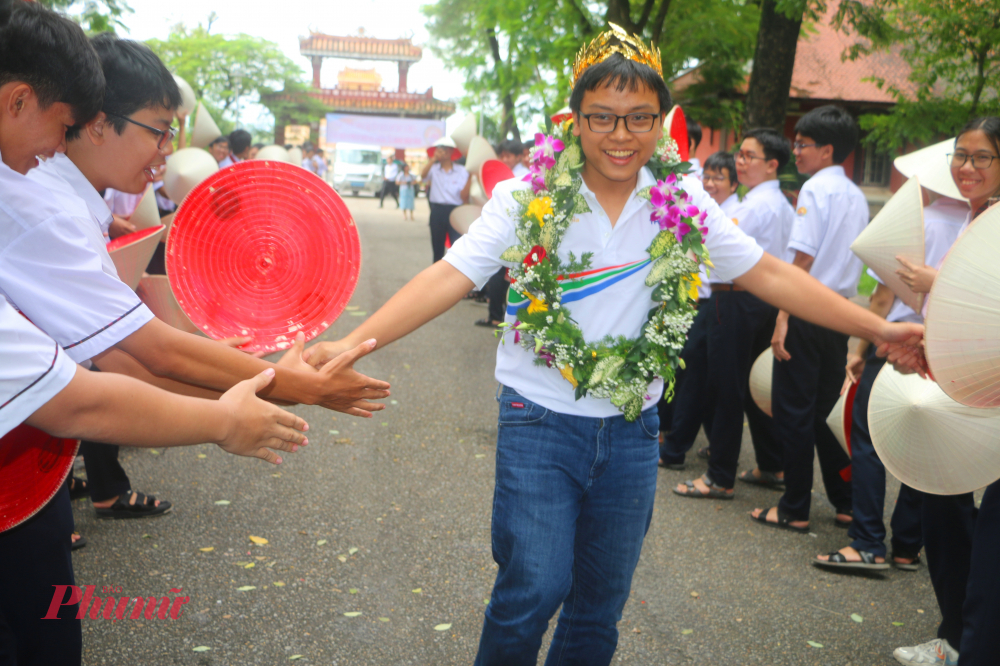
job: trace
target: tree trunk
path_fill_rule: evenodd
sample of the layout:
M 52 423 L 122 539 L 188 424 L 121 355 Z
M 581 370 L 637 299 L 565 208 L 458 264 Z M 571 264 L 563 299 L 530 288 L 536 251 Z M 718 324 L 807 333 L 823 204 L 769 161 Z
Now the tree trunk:
M 516 121 L 513 97 L 510 91 L 506 90 L 501 95 L 503 110 L 503 117 L 500 131 L 502 140 L 506 140 L 508 133 L 512 132 L 515 140 L 520 140 L 520 136 Z M 491 27 L 487 29 L 487 35 L 494 62 L 497 79 L 501 89 L 505 88 L 503 83 L 504 75 L 503 69 L 504 63 L 500 51 L 495 29 Z
M 802 19 L 801 14 L 794 20 L 775 10 L 775 0 L 762 0 L 761 14 L 753 66 L 745 105 L 744 124 L 746 128 L 769 127 L 783 132 L 797 45 Z

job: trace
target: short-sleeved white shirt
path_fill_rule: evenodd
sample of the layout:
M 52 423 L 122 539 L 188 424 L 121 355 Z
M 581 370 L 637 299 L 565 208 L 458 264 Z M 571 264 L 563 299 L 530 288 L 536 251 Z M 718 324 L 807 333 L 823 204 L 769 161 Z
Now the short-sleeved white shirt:
M 74 185 L 89 187 L 88 199 L 103 206 L 103 215 L 111 215 L 103 200 L 85 178 L 68 181 L 58 176 L 67 164 L 79 173 L 70 160 L 60 155 L 32 170 L 30 178 L 0 167 L 0 291 L 9 302 L 58 343 L 75 362 L 82 362 L 109 348 L 150 321 L 154 316 L 129 287 L 120 281 L 106 248 L 99 221 L 74 189 Z
M 722 209 L 743 232 L 755 239 L 764 251 L 782 260 L 787 260 L 787 245 L 796 214 L 785 196 L 781 193 L 779 180 L 770 180 L 759 184 L 750 190 L 741 201 L 729 202 L 735 195 L 723 202 Z M 714 284 L 723 283 L 712 275 L 710 282 Z
M 0 297 L 0 438 L 20 424 L 69 384 L 75 374 L 76 366 L 54 341 L 39 330 L 12 308 L 4 298 Z
M 428 198 L 430 203 L 450 205 L 463 205 L 461 193 L 469 179 L 469 174 L 463 166 L 453 163 L 450 171 L 445 171 L 439 163 L 434 163 L 429 171 L 427 177 L 430 181 L 430 188 Z
M 592 252 L 590 279 L 602 274 L 602 278 L 583 288 L 564 294 L 563 303 L 580 326 L 586 341 L 598 341 L 608 335 L 638 337 L 654 303 L 651 298 L 653 289 L 644 283 L 650 264 L 647 248 L 660 229 L 650 221 L 651 205 L 637 191 L 656 183 L 648 169 L 642 168 L 636 186 L 614 227 L 585 182 L 580 189 L 592 212 L 581 215 L 568 229 L 558 251 L 561 260 L 567 260 L 570 252 L 579 257 Z M 501 266 L 510 265 L 499 260 L 501 253 L 516 242 L 514 223 L 507 212 L 519 209 L 511 192 L 529 188 L 530 184 L 511 179 L 497 184 L 480 217 L 444 258 L 480 288 Z M 509 340 L 498 347 L 496 373 L 497 380 L 544 407 L 563 413 L 600 418 L 610 417 L 621 413 L 609 400 L 587 397 L 577 401 L 572 387 L 555 369 L 534 365 L 535 356 Z M 693 204 L 708 212 L 706 244 L 717 274 L 723 279 L 732 280 L 747 272 L 761 259 L 763 251 L 754 240 L 735 227 L 694 177 L 684 177 L 683 188 L 691 195 Z M 658 379 L 651 384 L 644 409 L 654 405 L 662 393 L 663 381 Z M 515 322 L 517 306 L 507 306 L 506 322 Z
M 103 198 L 107 208 L 115 215 L 125 218 L 129 218 L 134 212 L 143 196 L 144 193 L 134 194 L 119 191 L 112 188 L 106 188 Z
M 521 162 L 517 162 L 512 169 L 515 178 L 520 180 L 530 174 L 530 170 Z
M 856 294 L 862 263 L 849 247 L 869 222 L 869 208 L 864 195 L 858 187 L 846 177 L 843 166 L 835 165 L 819 170 L 803 186 L 798 197 L 796 215 L 788 246 L 792 250 L 800 251 L 814 258 L 810 274 L 832 290 L 849 299 Z
M 963 229 L 970 212 L 968 204 L 942 196 L 924 209 L 925 265 L 934 267 L 939 265 Z M 923 323 L 923 316 L 915 311 L 898 298 L 896 298 L 886 318 L 890 322 L 906 322 Z M 881 278 L 869 267 L 867 273 L 881 284 Z

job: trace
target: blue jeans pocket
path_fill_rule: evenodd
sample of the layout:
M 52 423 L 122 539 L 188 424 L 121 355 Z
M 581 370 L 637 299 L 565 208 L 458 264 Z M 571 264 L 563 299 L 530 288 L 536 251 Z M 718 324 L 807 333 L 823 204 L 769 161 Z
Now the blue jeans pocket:
M 659 416 L 655 408 L 650 408 L 641 412 L 640 417 L 637 419 L 644 434 L 649 438 L 658 440 L 659 436 Z
M 536 424 L 542 421 L 549 411 L 543 407 L 526 399 L 509 388 L 505 388 L 501 392 L 499 399 L 500 403 L 498 423 L 502 426 L 512 426 Z

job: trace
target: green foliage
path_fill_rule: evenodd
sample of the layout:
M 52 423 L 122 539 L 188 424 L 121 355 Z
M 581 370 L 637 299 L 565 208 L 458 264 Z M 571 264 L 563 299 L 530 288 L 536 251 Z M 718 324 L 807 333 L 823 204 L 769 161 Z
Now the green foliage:
M 39 0 L 40 4 L 48 8 L 65 14 L 78 23 L 91 35 L 115 30 L 119 28 L 125 28 L 122 19 L 125 15 L 135 12 L 124 0 Z
M 836 15 L 838 25 L 850 25 L 862 39 L 844 54 L 847 59 L 886 49 L 896 49 L 912 68 L 909 78 L 914 90 L 900 90 L 876 76 L 871 79 L 896 97 L 897 103 L 890 114 L 861 116 L 861 127 L 869 132 L 865 142 L 881 150 L 899 149 L 908 142 L 925 143 L 941 136 L 954 133 L 973 117 L 1000 113 L 1000 100 L 996 94 L 1000 83 L 1000 50 L 996 46 L 1000 39 L 1000 2 L 979 0 L 843 0 Z
M 262 104 L 270 111 L 274 118 L 276 123 L 291 124 L 309 124 L 318 117 L 324 117 L 327 112 L 327 107 L 320 101 L 307 95 L 312 90 L 311 86 L 299 80 L 289 79 L 284 81 L 283 88 L 279 91 L 266 86 L 261 86 L 258 90 Z M 276 98 L 269 96 L 276 93 L 290 96 L 294 101 Z
M 860 277 L 857 289 L 859 296 L 870 297 L 877 287 L 878 282 L 867 273 L 867 266 L 864 266 Z

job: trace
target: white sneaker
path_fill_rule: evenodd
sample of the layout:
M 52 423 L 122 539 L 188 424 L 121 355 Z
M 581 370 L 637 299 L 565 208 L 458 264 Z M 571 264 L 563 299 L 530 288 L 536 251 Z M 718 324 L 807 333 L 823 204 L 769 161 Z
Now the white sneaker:
M 958 666 L 959 653 L 951 647 L 946 639 L 935 639 L 926 643 L 910 647 L 901 647 L 894 650 L 893 656 L 899 663 L 907 665 L 919 665 L 930 664 L 942 666 Z

